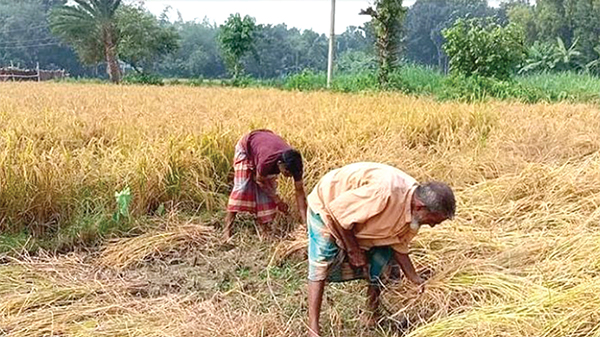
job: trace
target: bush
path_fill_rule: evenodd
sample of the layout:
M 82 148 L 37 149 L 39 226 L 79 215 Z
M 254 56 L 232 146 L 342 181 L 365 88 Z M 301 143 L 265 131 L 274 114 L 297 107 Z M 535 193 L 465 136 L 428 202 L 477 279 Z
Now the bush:
M 332 88 L 334 91 L 345 92 L 356 92 L 368 90 L 375 91 L 379 89 L 379 84 L 376 72 L 374 71 L 365 71 L 361 73 L 347 74 L 337 74 L 334 78 L 332 82 Z
M 519 70 L 519 74 L 526 73 L 543 72 L 553 70 L 555 69 L 556 65 L 559 61 L 556 57 L 556 47 L 551 43 L 535 41 L 533 45 L 527 50 L 527 58 L 524 63 L 524 66 Z
M 489 19 L 458 19 L 451 28 L 443 30 L 443 34 L 447 41 L 443 46 L 450 59 L 450 72 L 456 75 L 492 77 L 501 80 L 508 80 L 515 73 L 517 68 L 523 61 L 525 57 L 524 33 L 518 26 L 511 24 L 503 27 L 493 22 Z
M 299 73 L 288 76 L 284 83 L 283 88 L 290 90 L 303 90 L 301 91 L 322 89 L 326 87 L 326 75 L 323 73 L 316 73 L 311 70 L 306 70 Z
M 560 37 L 557 37 L 557 44 L 535 42 L 528 50 L 528 57 L 525 62 L 525 65 L 520 69 L 519 73 L 529 73 L 555 71 L 570 71 L 589 68 L 589 66 L 593 66 L 594 62 L 585 65 L 580 63 L 581 52 L 577 48 L 577 38 L 568 48 Z
M 467 101 L 479 101 L 491 98 L 502 99 L 514 99 L 529 103 L 531 103 L 546 99 L 544 93 L 540 90 L 536 88 L 523 85 L 515 81 L 507 80 L 500 80 L 493 78 L 474 75 L 474 76 L 455 75 L 447 78 L 444 82 L 444 90 L 438 95 L 442 99 L 453 99 Z
M 377 67 L 377 61 L 375 57 L 369 53 L 362 51 L 346 51 L 340 55 L 337 61 L 337 69 L 340 73 L 349 74 L 354 74 L 363 73 L 366 71 L 376 71 Z
M 164 85 L 163 79 L 159 76 L 151 74 L 143 73 L 134 73 L 126 75 L 123 79 L 123 82 L 127 84 L 131 84 L 154 85 L 160 85 L 160 86 Z
M 105 84 L 109 83 L 107 80 L 99 78 L 77 77 L 69 77 L 65 78 L 56 78 L 52 80 L 53 82 L 62 83 L 67 83 L 86 84 Z
M 405 64 L 397 71 L 391 74 L 390 80 L 397 88 L 401 83 L 403 92 L 414 94 L 427 94 L 427 95 L 439 93 L 443 90 L 445 75 L 433 68 L 414 64 Z

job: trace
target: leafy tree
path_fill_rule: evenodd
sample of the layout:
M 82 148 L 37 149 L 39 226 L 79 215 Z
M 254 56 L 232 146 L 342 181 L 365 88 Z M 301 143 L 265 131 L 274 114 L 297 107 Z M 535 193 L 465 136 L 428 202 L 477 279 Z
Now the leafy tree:
M 200 76 L 214 78 L 222 77 L 226 75 L 226 71 L 224 63 L 219 52 L 217 41 L 218 27 L 210 22 L 206 18 L 200 22 L 190 21 L 184 22 L 181 18 L 171 25 L 178 33 L 180 37 L 180 48 L 173 53 L 168 55 L 158 64 L 157 69 L 160 73 L 166 76 L 191 78 Z
M 526 44 L 531 45 L 538 39 L 538 29 L 536 19 L 535 7 L 529 4 L 529 2 L 525 0 L 513 0 L 502 4 L 503 9 L 507 14 L 509 22 L 518 25 L 525 33 L 525 38 Z
M 255 40 L 255 32 L 256 30 L 255 19 L 249 16 L 241 17 L 238 13 L 230 15 L 229 19 L 220 27 L 219 36 L 219 43 L 224 55 L 225 62 L 232 73 L 235 80 L 243 71 L 243 66 L 241 61 L 244 56 L 253 50 L 253 44 Z
M 254 49 L 244 58 L 248 72 L 257 77 L 264 78 L 270 78 L 282 76 L 296 71 L 302 67 L 301 60 L 306 53 L 310 43 L 301 38 L 300 32 L 296 29 L 289 29 L 285 24 L 271 25 L 258 25 L 255 32 Z
M 351 26 L 347 27 L 343 33 L 336 37 L 337 49 L 337 53 L 341 55 L 343 53 L 347 51 L 356 51 L 373 53 L 375 41 L 371 25 L 368 23 L 361 27 Z
M 536 3 L 536 18 L 539 34 L 539 40 L 547 42 L 551 42 L 556 40 L 556 37 L 560 37 L 564 41 L 570 41 L 571 37 L 568 25 L 567 13 L 565 10 L 564 0 L 538 0 Z
M 378 54 L 379 70 L 379 82 L 382 87 L 387 86 L 389 74 L 398 66 L 402 27 L 402 22 L 404 18 L 406 10 L 402 5 L 402 0 L 375 0 L 373 6 L 361 11 L 361 15 L 370 15 L 376 38 L 376 49 Z
M 451 15 L 452 7 L 445 1 L 428 1 L 418 0 L 408 11 L 405 26 L 407 37 L 407 57 L 411 60 L 424 64 L 437 65 L 441 68 L 443 68 L 444 53 L 442 48 L 443 42 L 443 38 L 440 31 L 448 25 L 447 21 L 451 20 Z
M 113 83 L 119 83 L 121 78 L 121 71 L 118 63 L 117 50 L 118 33 L 116 20 L 118 8 L 121 4 L 121 0 L 73 0 L 74 4 L 60 6 L 51 12 L 50 21 L 52 32 L 58 36 L 64 41 L 74 46 L 81 60 L 87 64 L 95 64 L 104 59 L 106 62 L 108 75 Z
M 299 40 L 302 43 L 294 44 L 295 53 L 300 56 L 296 68 L 295 66 L 295 71 L 300 71 L 304 69 L 319 70 L 325 70 L 326 68 L 328 56 L 328 39 L 325 34 L 320 34 L 310 30 L 304 30 L 301 35 Z
M 261 25 L 257 26 L 255 43 L 253 52 L 245 57 L 243 61 L 246 67 L 247 73 L 260 78 L 274 78 L 300 72 L 304 70 L 322 71 L 326 67 L 328 48 L 328 38 L 323 34 L 319 34 L 311 30 L 307 30 L 301 31 L 295 28 L 288 28 L 285 24 L 269 25 Z
M 572 40 L 578 42 L 578 48 L 581 53 L 580 58 L 587 62 L 595 59 L 598 55 L 594 49 L 599 39 L 599 23 L 600 17 L 597 12 L 599 10 L 598 6 L 598 2 L 596 2 L 596 8 L 594 8 L 594 0 L 570 0 L 568 8 L 568 15 L 570 24 Z
M 589 62 L 595 59 L 599 56 L 595 48 L 600 38 L 600 7 L 600 0 L 537 0 L 535 7 L 535 18 L 538 41 L 554 43 L 559 37 L 565 45 L 571 45 L 577 40 L 578 49 L 581 53 L 579 60 L 585 62 Z
M 489 19 L 459 19 L 451 28 L 444 30 L 443 34 L 447 41 L 443 47 L 450 58 L 450 72 L 468 77 L 473 76 L 491 77 L 501 80 L 509 79 L 524 59 L 525 55 L 524 38 L 524 32 L 512 23 L 503 28 Z
M 167 55 L 176 51 L 179 46 L 179 35 L 174 27 L 163 24 L 152 14 L 140 6 L 122 6 L 117 15 L 117 25 L 119 32 L 118 54 L 120 59 L 129 64 L 139 73 L 144 72 L 149 72 L 159 60 Z
M 254 34 L 254 42 L 252 48 L 240 61 L 243 66 L 245 73 L 260 78 L 275 78 L 298 72 L 307 69 L 318 71 L 324 70 L 326 65 L 328 46 L 328 38 L 323 34 L 319 34 L 311 30 L 300 30 L 288 27 L 284 24 L 269 25 L 257 25 Z M 185 22 L 180 19 L 171 24 L 181 37 L 180 49 L 160 62 L 157 68 L 160 73 L 166 76 L 185 77 L 195 77 L 199 76 L 212 78 L 226 76 L 226 71 L 224 61 L 224 54 L 219 47 L 218 27 L 211 23 L 206 19 L 201 22 Z M 360 45 L 361 41 L 358 36 L 354 39 L 348 36 L 346 41 L 354 46 Z
M 428 65 L 435 65 L 446 72 L 448 65 L 448 60 L 443 48 L 445 40 L 442 34 L 442 30 L 450 27 L 457 19 L 470 17 L 470 18 L 494 16 L 499 16 L 500 10 L 495 9 L 488 6 L 486 0 L 417 0 L 414 5 L 409 8 L 406 17 L 404 28 L 406 35 L 406 56 L 409 60 Z

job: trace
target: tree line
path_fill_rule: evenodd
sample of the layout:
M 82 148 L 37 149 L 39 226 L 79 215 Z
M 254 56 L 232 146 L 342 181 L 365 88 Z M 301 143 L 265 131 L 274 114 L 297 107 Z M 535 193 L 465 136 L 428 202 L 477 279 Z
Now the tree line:
M 247 75 L 257 78 L 277 78 L 307 70 L 324 71 L 326 66 L 328 38 L 311 30 L 301 30 L 281 24 L 257 25 L 253 18 L 233 14 L 226 22 L 218 24 L 207 20 L 185 21 L 179 16 L 174 22 L 168 19 L 174 10 L 168 8 L 159 16 L 152 14 L 141 4 L 126 4 L 119 0 L 20 0 L 0 0 L 0 65 L 19 64 L 31 67 L 37 62 L 46 69 L 63 68 L 75 75 L 96 76 L 103 73 L 118 82 L 122 69 L 136 73 L 151 73 L 166 77 L 197 78 L 218 78 Z M 508 72 L 523 72 L 576 70 L 597 71 L 600 64 L 600 0 L 539 0 L 534 3 L 524 0 L 506 0 L 498 8 L 490 7 L 486 0 L 418 0 L 408 8 L 402 7 L 402 0 L 378 0 L 361 12 L 370 21 L 359 27 L 349 27 L 336 37 L 337 70 L 342 72 L 379 71 L 380 82 L 385 83 L 387 74 L 403 62 L 412 62 L 435 67 L 446 73 L 456 63 L 457 57 L 468 58 L 474 55 L 453 55 L 448 36 L 457 44 L 459 31 L 478 29 L 482 32 L 497 32 L 487 42 L 492 50 L 503 43 L 506 36 L 514 40 L 508 45 L 521 47 L 512 55 Z M 509 27 L 511 32 L 504 36 L 498 28 Z M 455 27 L 459 21 L 463 23 L 460 29 Z M 499 63 L 508 58 L 497 57 Z M 464 52 L 460 46 L 454 50 Z M 466 40 L 462 43 L 479 43 Z M 448 35 L 452 28 L 458 29 Z

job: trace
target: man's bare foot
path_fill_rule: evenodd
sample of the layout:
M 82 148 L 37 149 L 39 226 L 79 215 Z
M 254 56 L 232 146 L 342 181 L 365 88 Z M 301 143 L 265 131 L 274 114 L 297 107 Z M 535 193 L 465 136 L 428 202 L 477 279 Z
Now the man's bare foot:
M 221 243 L 230 243 L 232 239 L 231 231 L 226 231 L 222 234 L 221 239 Z
M 232 236 L 223 234 L 218 242 L 218 246 L 217 249 L 221 251 L 227 251 L 231 250 L 235 248 L 235 246 L 233 243 L 233 238 Z
M 236 216 L 236 212 L 228 212 L 224 220 L 225 225 L 223 229 L 223 233 L 221 238 L 222 242 L 229 242 L 231 239 L 233 232 L 233 224 Z

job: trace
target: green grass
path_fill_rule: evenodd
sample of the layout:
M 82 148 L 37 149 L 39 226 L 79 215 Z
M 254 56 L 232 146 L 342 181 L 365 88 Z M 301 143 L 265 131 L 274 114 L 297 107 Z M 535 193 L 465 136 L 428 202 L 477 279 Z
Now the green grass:
M 516 81 L 524 87 L 531 88 L 540 92 L 544 96 L 544 100 L 551 101 L 561 101 L 563 100 L 583 102 L 600 100 L 600 78 L 589 74 L 568 72 L 563 73 L 546 73 L 531 75 L 517 77 Z
M 478 101 L 484 101 L 488 99 L 515 100 L 528 103 L 565 101 L 574 102 L 591 102 L 600 101 L 600 78 L 589 74 L 577 73 L 546 73 L 534 75 L 519 76 L 510 81 L 504 81 L 488 78 L 477 77 L 447 76 L 433 68 L 418 65 L 406 64 L 390 75 L 389 85 L 384 90 L 402 91 L 408 94 L 423 96 L 432 96 L 441 100 Z M 332 82 L 331 90 L 339 92 L 355 93 L 365 91 L 381 91 L 376 72 L 365 71 L 358 73 L 336 73 Z M 309 91 L 326 89 L 326 74 L 322 72 L 305 71 L 300 73 L 291 75 L 283 79 L 282 85 L 279 81 L 266 82 L 261 80 L 246 86 L 274 86 L 289 90 Z
M 431 67 L 413 64 L 405 64 L 389 76 L 389 84 L 384 90 L 379 85 L 377 72 L 369 70 L 349 73 L 335 72 L 330 91 L 347 93 L 387 91 L 400 91 L 413 95 L 434 97 L 440 100 L 477 101 L 484 101 L 489 99 L 514 100 L 528 103 L 565 101 L 572 102 L 600 102 L 600 77 L 585 73 L 570 72 L 556 73 L 543 73 L 519 76 L 510 81 L 504 81 L 488 78 L 476 77 L 448 76 Z M 206 87 L 278 88 L 286 90 L 309 91 L 327 90 L 327 77 L 325 72 L 317 72 L 307 69 L 302 72 L 275 79 L 257 79 L 250 76 L 243 76 L 237 79 L 207 79 L 203 78 L 185 79 L 172 78 L 164 79 L 151 75 L 129 75 L 124 78 L 124 84 L 133 85 L 180 85 Z M 107 83 L 106 81 L 93 79 L 66 79 L 61 82 L 92 83 Z
M 423 95 L 431 95 L 438 94 L 444 90 L 444 81 L 446 76 L 437 70 L 430 67 L 426 67 L 412 64 L 408 64 L 400 69 L 398 72 L 392 75 L 393 81 L 396 77 L 400 77 L 395 81 L 404 83 L 403 89 L 409 93 Z

